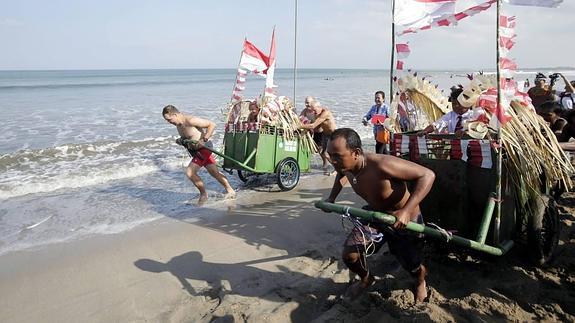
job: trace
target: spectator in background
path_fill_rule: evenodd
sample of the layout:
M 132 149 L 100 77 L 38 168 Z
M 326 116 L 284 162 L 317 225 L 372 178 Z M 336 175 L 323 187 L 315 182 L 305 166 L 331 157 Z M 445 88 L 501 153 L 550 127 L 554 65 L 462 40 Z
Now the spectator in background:
M 458 138 L 464 135 L 464 124 L 467 120 L 471 120 L 478 116 L 473 111 L 466 107 L 462 106 L 458 99 L 459 95 L 464 91 L 461 87 L 452 87 L 449 99 L 453 110 L 446 114 L 439 119 L 422 130 L 418 132 L 418 135 L 422 136 L 433 132 L 455 134 Z
M 575 105 L 575 80 L 570 82 L 567 79 L 563 74 L 559 73 L 558 74 L 563 80 L 565 84 L 564 92 L 559 93 L 559 102 L 564 110 L 566 112 L 570 110 L 572 110 Z
M 553 132 L 558 138 L 561 136 L 563 129 L 567 123 L 566 119 L 561 118 L 562 113 L 563 115 L 563 110 L 561 106 L 558 102 L 549 101 L 542 104 L 538 109 L 538 113 L 545 121 L 549 123 L 549 126 Z
M 372 119 L 372 118 L 377 121 L 373 122 L 373 131 L 376 142 L 375 149 L 376 153 L 384 154 L 388 154 L 388 147 L 390 135 L 389 131 L 385 129 L 382 123 L 381 119 L 389 117 L 389 108 L 387 104 L 385 104 L 385 93 L 382 91 L 376 91 L 375 94 L 375 103 L 363 118 L 362 122 L 364 126 L 368 126 L 368 121 Z
M 547 84 L 547 79 L 545 75 L 539 72 L 534 80 L 535 86 L 530 88 L 527 92 L 532 101 L 533 105 L 537 110 L 542 103 L 549 101 L 555 101 L 556 97 L 555 92 L 552 87 Z
M 558 141 L 561 142 L 569 142 L 571 138 L 575 138 L 575 109 L 566 112 L 565 117 L 567 123 L 563 128 L 560 136 L 558 136 Z M 575 148 L 571 147 L 573 148 L 569 150 L 575 150 Z

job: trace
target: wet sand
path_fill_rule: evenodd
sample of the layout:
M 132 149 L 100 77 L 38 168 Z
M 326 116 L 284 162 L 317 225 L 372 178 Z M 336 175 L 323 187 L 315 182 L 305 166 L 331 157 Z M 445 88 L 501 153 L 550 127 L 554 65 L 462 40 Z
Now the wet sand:
M 497 260 L 428 245 L 425 256 L 429 269 L 428 281 L 432 291 L 430 303 L 414 305 L 409 274 L 396 269 L 395 260 L 383 249 L 367 261 L 379 280 L 355 301 L 343 300 L 339 297 L 347 288 L 350 277 L 340 258 L 341 245 L 347 233 L 338 215 L 325 213 L 314 208 L 313 202 L 328 195 L 333 178 L 321 175 L 306 178 L 291 192 L 255 191 L 233 202 L 219 203 L 176 217 L 169 217 L 121 234 L 100 236 L 73 242 L 50 245 L 40 249 L 16 252 L 0 256 L 0 322 L 128 322 L 139 321 L 164 322 L 251 322 L 324 321 L 341 322 L 414 321 L 464 322 L 495 321 L 575 321 L 575 194 L 566 194 L 560 202 L 563 233 L 555 262 L 543 269 L 533 267 L 525 259 L 525 248 L 518 246 L 508 255 Z M 362 205 L 349 188 L 345 188 L 337 202 Z

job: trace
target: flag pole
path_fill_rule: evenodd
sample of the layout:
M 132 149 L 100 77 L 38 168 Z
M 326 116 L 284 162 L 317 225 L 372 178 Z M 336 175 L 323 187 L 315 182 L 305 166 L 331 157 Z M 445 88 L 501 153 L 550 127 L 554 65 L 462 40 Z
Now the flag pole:
M 236 69 L 236 79 L 233 86 L 232 90 L 232 94 L 230 100 L 230 104 L 233 102 L 235 89 L 237 84 L 237 80 L 239 68 L 241 63 L 241 57 L 242 59 L 245 43 L 247 41 L 247 37 L 244 37 L 244 42 L 242 45 L 242 49 L 240 55 L 239 61 L 238 62 L 238 66 Z
M 395 7 L 395 0 L 392 0 L 392 12 L 391 16 L 392 20 L 391 19 L 392 24 L 391 29 L 391 53 L 390 74 L 390 84 L 389 101 L 390 107 L 393 100 L 394 92 L 393 84 L 394 70 L 394 62 L 395 56 L 394 58 L 395 48 L 395 25 L 394 21 Z
M 293 76 L 293 107 L 297 109 L 296 101 L 297 69 L 297 34 L 298 16 L 297 18 L 298 10 L 298 0 L 295 0 L 294 21 L 294 55 Z
M 501 127 L 502 125 L 501 120 L 498 120 L 497 145 L 498 143 L 497 154 L 497 166 L 496 170 L 497 174 L 496 181 L 496 199 L 497 205 L 494 224 L 494 240 L 497 245 L 499 242 L 499 234 L 501 210 L 502 174 L 502 149 L 503 149 L 501 137 Z M 496 13 L 496 54 L 497 66 L 497 99 L 496 118 L 503 114 L 501 103 L 502 103 L 501 91 L 501 71 L 500 60 L 501 56 L 500 49 L 500 27 L 501 5 L 501 0 L 497 0 Z

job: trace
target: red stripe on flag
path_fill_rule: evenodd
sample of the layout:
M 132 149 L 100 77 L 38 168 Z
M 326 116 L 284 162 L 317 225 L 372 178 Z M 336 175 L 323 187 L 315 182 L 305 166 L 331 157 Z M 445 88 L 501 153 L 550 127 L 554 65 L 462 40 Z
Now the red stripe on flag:
M 267 63 L 269 59 L 270 58 L 257 48 L 257 47 L 247 40 L 245 40 L 244 44 L 244 48 L 243 52 L 250 56 L 257 58 Z
M 500 36 L 499 45 L 499 46 L 507 49 L 510 50 L 515 44 L 512 37 L 508 37 Z
M 455 14 L 455 17 L 457 21 L 458 21 L 469 16 L 469 15 L 464 12 L 459 13 Z
M 420 160 L 419 146 L 417 141 L 418 137 L 417 134 L 416 136 L 409 136 L 409 146 L 410 160 L 412 161 L 416 161 Z
M 469 162 L 472 166 L 481 167 L 482 165 L 483 158 L 482 154 L 482 150 L 479 141 L 474 140 L 470 140 L 472 141 L 469 141 L 469 150 L 470 154 L 469 158 Z
M 461 148 L 461 140 L 457 139 L 453 139 L 455 140 L 451 140 L 451 147 L 450 158 L 456 160 L 461 160 L 462 156 L 463 156 Z
M 402 135 L 400 134 L 394 134 L 393 137 L 393 141 L 391 147 L 391 152 L 393 156 L 399 156 L 400 154 L 400 149 L 402 141 Z
M 398 59 L 397 63 L 396 68 L 398 70 L 403 70 L 403 61 L 399 61 Z
M 449 26 L 450 24 L 449 20 L 447 19 L 443 19 L 438 21 L 437 22 L 437 26 Z
M 500 25 L 501 27 L 510 28 L 515 28 L 516 24 L 515 19 L 517 18 L 514 16 L 505 16 L 501 15 L 500 18 Z
M 410 53 L 410 49 L 408 44 L 407 43 L 403 44 L 404 43 L 400 43 L 396 44 L 396 52 L 399 53 Z
M 508 58 L 503 57 L 501 58 L 500 59 L 500 66 L 502 69 L 515 70 L 517 69 L 517 64 L 512 60 Z

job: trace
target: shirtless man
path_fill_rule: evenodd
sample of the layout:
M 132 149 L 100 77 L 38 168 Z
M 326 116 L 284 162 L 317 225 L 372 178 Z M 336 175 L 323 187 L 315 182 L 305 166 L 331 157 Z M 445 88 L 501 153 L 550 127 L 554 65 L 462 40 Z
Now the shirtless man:
M 328 165 L 328 160 L 326 150 L 330 135 L 335 131 L 336 127 L 335 119 L 331 111 L 329 111 L 326 107 L 322 107 L 319 102 L 309 95 L 305 100 L 306 109 L 302 110 L 302 116 L 306 110 L 309 112 L 313 112 L 315 118 L 313 122 L 301 126 L 302 129 L 312 129 L 316 133 L 321 133 L 321 140 L 319 145 L 320 147 L 320 155 L 322 159 L 322 168 L 325 174 L 329 175 L 330 174 L 327 169 Z
M 198 141 L 198 144 L 192 147 L 186 147 L 193 157 L 186 170 L 186 175 L 200 191 L 200 196 L 198 202 L 198 206 L 203 204 L 207 201 L 208 196 L 203 182 L 197 173 L 201 167 L 205 167 L 209 174 L 217 180 L 227 190 L 226 198 L 231 198 L 235 197 L 235 192 L 224 175 L 218 171 L 212 152 L 204 147 L 214 133 L 215 123 L 210 121 L 182 113 L 175 107 L 170 104 L 163 108 L 162 113 L 165 120 L 176 127 L 181 137 L 176 142 L 183 145 L 182 139 Z
M 361 140 L 354 130 L 347 128 L 341 128 L 332 133 L 327 149 L 330 159 L 336 170 L 337 174 L 330 194 L 326 201 L 333 204 L 342 189 L 341 180 L 347 179 L 356 193 L 367 202 L 369 209 L 394 215 L 397 219 L 392 228 L 378 223 L 365 224 L 364 229 L 375 234 L 382 232 L 384 236 L 382 241 L 378 243 L 374 242 L 377 251 L 385 242 L 389 242 L 389 250 L 398 260 L 402 267 L 410 273 L 416 280 L 414 294 L 416 302 L 423 302 L 427 297 L 427 288 L 425 280 L 427 269 L 422 263 L 423 236 L 403 230 L 410 221 L 423 223 L 419 204 L 431 189 L 435 176 L 431 170 L 412 162 L 388 155 L 364 153 L 361 146 Z M 342 256 L 343 261 L 351 271 L 359 276 L 361 280 L 352 285 L 348 291 L 349 296 L 354 297 L 374 283 L 374 279 L 363 260 L 365 255 L 364 240 L 359 229 L 354 228 L 345 241 Z M 411 181 L 415 184 L 411 193 L 407 187 L 406 181 Z

